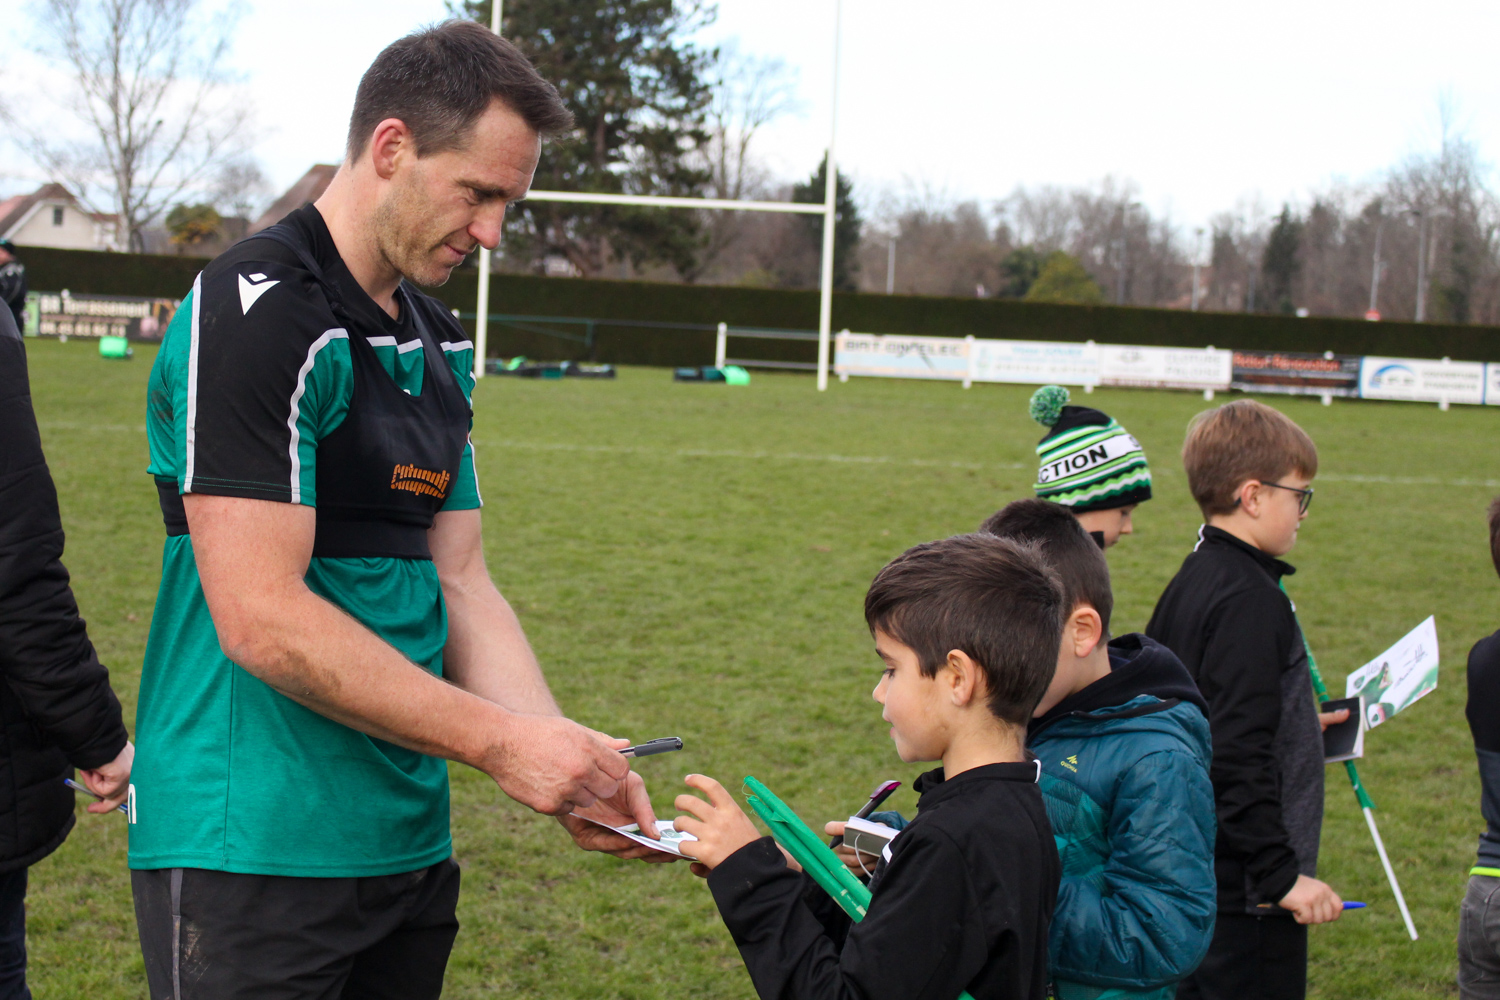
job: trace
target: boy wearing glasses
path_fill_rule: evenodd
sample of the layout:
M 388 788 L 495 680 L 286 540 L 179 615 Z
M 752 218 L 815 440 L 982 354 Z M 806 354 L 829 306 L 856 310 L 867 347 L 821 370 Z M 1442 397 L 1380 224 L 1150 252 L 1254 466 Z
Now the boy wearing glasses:
M 1190 425 L 1182 454 L 1191 492 L 1206 518 L 1195 547 L 1158 602 L 1145 634 L 1171 649 L 1184 663 L 1208 704 L 1213 753 L 1210 773 L 1218 822 L 1215 850 L 1218 919 L 1208 953 L 1196 972 L 1180 984 L 1178 998 L 1254 1000 L 1301 1000 L 1306 991 L 1307 925 L 1338 919 L 1343 909 L 1338 893 L 1315 877 L 1324 794 L 1322 728 L 1348 717 L 1345 712 L 1318 715 L 1305 648 L 1293 605 L 1279 583 L 1295 569 L 1280 559 L 1292 549 L 1312 498 L 1318 451 L 1306 433 L 1279 411 L 1247 398 L 1199 414 Z

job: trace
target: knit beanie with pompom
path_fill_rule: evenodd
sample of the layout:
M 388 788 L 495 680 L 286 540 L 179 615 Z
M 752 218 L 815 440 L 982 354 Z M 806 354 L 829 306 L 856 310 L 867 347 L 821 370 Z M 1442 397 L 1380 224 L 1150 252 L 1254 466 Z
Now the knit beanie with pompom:
M 1030 399 L 1030 416 L 1049 430 L 1037 447 L 1040 468 L 1034 488 L 1038 496 L 1070 507 L 1075 513 L 1118 508 L 1151 499 L 1151 478 L 1146 456 L 1138 441 L 1110 416 L 1089 407 L 1069 405 L 1069 390 L 1053 384 L 1039 388 Z

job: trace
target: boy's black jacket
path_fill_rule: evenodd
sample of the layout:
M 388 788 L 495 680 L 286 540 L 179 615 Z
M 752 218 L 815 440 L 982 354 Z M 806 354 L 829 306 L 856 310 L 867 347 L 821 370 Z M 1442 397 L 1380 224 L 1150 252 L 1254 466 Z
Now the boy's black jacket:
M 0 519 L 0 873 L 29 866 L 52 852 L 64 839 L 74 824 L 74 793 L 62 783 L 75 767 L 98 767 L 114 759 L 128 740 L 118 704 L 80 618 L 61 559 L 64 541 L 55 491 L 43 454 L 30 399 L 25 348 L 6 313 L 0 323 Z
M 1280 579 L 1295 572 L 1292 566 L 1217 528 L 1204 526 L 1199 543 L 1161 596 L 1145 633 L 1176 653 L 1208 702 L 1213 751 L 1211 770 L 1218 824 L 1215 853 L 1219 911 L 1268 915 L 1258 904 L 1277 902 L 1292 888 L 1299 873 L 1314 876 L 1322 816 L 1324 756 L 1303 641 L 1289 597 L 1279 588 Z
M 1035 762 L 985 765 L 944 781 L 941 768 L 923 775 L 914 786 L 921 795 L 916 819 L 894 839 L 870 884 L 873 895 L 866 918 L 855 925 L 808 876 L 791 872 L 771 837 L 764 838 L 732 854 L 709 875 L 709 886 L 762 1000 L 954 1000 L 966 989 L 977 1000 L 1040 1000 L 1046 996 L 1048 931 L 1059 885 L 1059 862 L 1037 782 Z
M 1475 643 L 1468 657 L 1466 674 L 1468 693 L 1466 712 L 1478 759 L 1481 782 L 1481 810 L 1487 829 L 1480 834 L 1477 864 L 1483 867 L 1500 868 L 1500 631 Z

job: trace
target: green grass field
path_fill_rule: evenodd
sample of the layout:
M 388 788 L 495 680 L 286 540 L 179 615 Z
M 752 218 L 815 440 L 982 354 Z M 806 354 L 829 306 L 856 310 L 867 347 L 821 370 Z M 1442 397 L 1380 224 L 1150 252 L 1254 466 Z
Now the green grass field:
M 613 382 L 486 379 L 476 394 L 476 439 L 490 570 L 522 618 L 565 711 L 582 722 L 633 739 L 681 734 L 686 751 L 640 762 L 658 810 L 668 817 L 683 774 L 700 770 L 733 785 L 754 773 L 810 820 L 846 817 L 880 778 L 910 780 L 923 769 L 897 760 L 869 694 L 879 674 L 860 610 L 866 584 L 883 563 L 913 543 L 973 529 L 996 507 L 1030 493 L 1039 428 L 1025 416 L 1029 388 L 857 380 L 818 395 L 809 376 L 757 374 L 750 388 L 673 384 L 666 370 L 630 369 Z M 1432 612 L 1437 615 L 1443 667 L 1439 691 L 1369 737 L 1362 770 L 1422 939 L 1409 943 L 1341 768 L 1330 768 L 1320 875 L 1371 908 L 1312 931 L 1312 993 L 1329 999 L 1453 995 L 1456 915 L 1480 827 L 1476 770 L 1463 712 L 1463 662 L 1470 644 L 1500 626 L 1499 586 L 1489 562 L 1483 508 L 1500 487 L 1500 461 L 1491 450 L 1500 410 L 1270 399 L 1313 434 L 1323 465 L 1288 587 L 1331 687 Z M 513 805 L 481 774 L 454 766 L 454 834 L 465 881 L 447 995 L 565 998 L 751 998 L 754 993 L 703 884 L 680 865 L 650 867 L 577 852 L 554 821 Z M 75 591 L 131 721 L 158 576 L 162 528 L 146 466 L 144 391 L 153 351 L 139 347 L 132 363 L 100 361 L 91 342 L 29 344 L 34 403 L 61 501 Z M 85 816 L 62 849 L 32 869 L 29 921 L 33 987 L 38 997 L 145 998 L 126 872 L 123 818 Z M 1187 420 L 1206 405 L 1196 394 L 1103 390 L 1087 399 L 1120 419 L 1147 447 L 1158 496 L 1137 515 L 1137 533 L 1112 551 L 1117 633 L 1144 627 L 1156 598 L 1191 546 L 1199 523 L 1177 457 Z M 910 812 L 915 800 L 907 785 L 891 803 Z

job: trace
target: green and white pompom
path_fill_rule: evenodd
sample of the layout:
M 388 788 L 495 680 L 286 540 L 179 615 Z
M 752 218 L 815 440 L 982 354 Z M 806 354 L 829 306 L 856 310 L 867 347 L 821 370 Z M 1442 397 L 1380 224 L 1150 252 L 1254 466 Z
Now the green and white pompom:
M 1029 410 L 1031 418 L 1044 427 L 1052 427 L 1059 421 L 1063 407 L 1070 401 L 1070 392 L 1060 385 L 1046 385 L 1037 389 L 1030 399 Z

